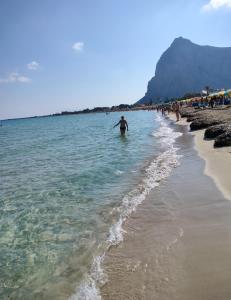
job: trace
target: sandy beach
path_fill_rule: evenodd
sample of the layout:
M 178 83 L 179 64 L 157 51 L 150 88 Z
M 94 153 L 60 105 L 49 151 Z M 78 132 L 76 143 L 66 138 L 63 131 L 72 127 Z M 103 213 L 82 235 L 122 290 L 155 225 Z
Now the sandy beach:
M 108 280 L 101 290 L 102 299 L 123 299 L 190 300 L 224 300 L 231 299 L 231 290 L 230 286 L 231 274 L 230 250 L 231 246 L 231 202 L 226 200 L 230 196 L 229 184 L 230 178 L 228 174 L 230 167 L 227 162 L 230 149 L 213 149 L 211 143 L 203 140 L 203 132 L 197 132 L 196 135 L 189 134 L 187 124 L 184 118 L 178 123 L 172 122 L 174 116 L 170 115 L 172 126 L 184 134 L 177 139 L 177 144 L 181 149 L 181 165 L 174 170 L 172 175 L 165 180 L 158 188 L 153 190 L 147 198 L 138 208 L 124 226 L 125 233 L 124 240 L 119 246 L 111 248 L 105 259 L 105 268 Z M 226 163 L 226 167 L 222 168 Z
M 195 148 L 198 152 L 199 156 L 205 161 L 205 166 L 204 173 L 212 178 L 216 184 L 219 189 L 227 199 L 231 200 L 231 178 L 230 174 L 231 170 L 231 147 L 214 148 L 213 143 L 214 145 L 214 140 L 205 140 L 204 137 L 205 129 L 191 132 L 195 137 Z M 177 122 L 178 125 L 187 126 L 188 130 L 190 123 L 186 121 L 186 118 L 181 118 L 179 122 Z M 172 113 L 167 116 L 173 121 L 177 120 L 176 119 L 175 114 Z
M 214 180 L 217 186 L 222 192 L 227 199 L 231 200 L 231 174 L 230 176 L 231 168 L 231 147 L 215 148 L 213 146 L 213 141 L 204 140 L 204 134 L 205 130 L 201 130 L 193 133 L 195 136 L 195 147 L 199 154 L 206 162 L 204 171 L 206 175 L 211 176 Z

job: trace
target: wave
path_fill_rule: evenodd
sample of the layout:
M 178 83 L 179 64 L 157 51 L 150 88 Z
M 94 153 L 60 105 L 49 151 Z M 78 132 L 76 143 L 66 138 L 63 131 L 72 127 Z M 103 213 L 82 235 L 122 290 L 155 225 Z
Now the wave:
M 160 124 L 158 131 L 153 132 L 153 136 L 157 137 L 161 144 L 166 146 L 167 150 L 154 159 L 145 170 L 145 174 L 140 184 L 122 199 L 122 204 L 116 209 L 119 213 L 119 218 L 117 222 L 111 226 L 106 244 L 105 251 L 102 255 L 97 256 L 94 258 L 90 274 L 82 282 L 75 294 L 70 297 L 69 300 L 101 300 L 100 292 L 98 286 L 102 286 L 107 280 L 107 278 L 103 271 L 102 265 L 106 252 L 111 246 L 116 245 L 123 241 L 123 237 L 125 232 L 122 227 L 126 219 L 136 210 L 137 206 L 143 202 L 152 189 L 160 185 L 161 181 L 169 176 L 173 168 L 178 167 L 180 155 L 176 154 L 179 148 L 173 146 L 176 140 L 183 133 L 176 132 L 171 128 L 168 125 L 167 121 L 162 118 L 158 115 L 156 119 Z
M 153 136 L 161 139 L 159 140 L 162 144 L 169 145 L 173 145 L 175 142 L 176 138 L 180 137 L 183 134 L 179 132 L 175 132 L 172 128 L 168 126 L 167 122 L 163 120 L 161 120 L 160 123 L 160 127 L 158 131 L 153 133 Z M 159 121 L 159 118 L 156 119 Z
M 83 280 L 75 294 L 70 297 L 69 300 L 101 300 L 101 297 L 98 285 L 101 285 L 106 282 L 106 276 L 102 268 L 102 262 L 104 258 L 105 254 L 105 252 L 103 255 L 97 256 L 94 258 L 91 269 L 90 275 L 87 275 L 85 279 Z
M 116 176 L 117 174 L 118 176 L 124 174 L 124 171 L 118 170 L 117 170 L 114 172 Z

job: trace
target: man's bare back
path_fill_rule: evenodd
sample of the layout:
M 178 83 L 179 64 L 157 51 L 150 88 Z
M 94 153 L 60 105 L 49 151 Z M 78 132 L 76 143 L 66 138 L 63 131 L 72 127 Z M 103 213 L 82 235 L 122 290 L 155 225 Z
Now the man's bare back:
M 120 121 L 115 125 L 114 126 L 113 128 L 119 125 L 120 125 L 120 129 L 121 135 L 124 135 L 127 128 L 127 132 L 128 130 L 128 124 L 126 120 L 125 121 L 124 116 L 122 116 Z

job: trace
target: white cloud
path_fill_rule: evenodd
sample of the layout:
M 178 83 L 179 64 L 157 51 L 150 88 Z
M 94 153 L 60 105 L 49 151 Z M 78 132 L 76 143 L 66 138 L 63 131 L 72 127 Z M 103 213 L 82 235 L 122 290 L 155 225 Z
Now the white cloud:
M 15 82 L 23 83 L 27 83 L 31 81 L 31 79 L 23 75 L 20 75 L 20 74 L 16 72 L 11 72 L 13 73 L 9 73 L 5 78 L 0 78 L 0 83 L 17 83 Z
M 73 44 L 72 49 L 76 50 L 75 51 L 79 52 L 83 51 L 84 43 L 82 42 L 77 42 Z
M 35 61 L 33 61 L 27 64 L 27 68 L 30 70 L 37 70 L 39 66 L 39 63 Z
M 204 11 L 207 11 L 216 10 L 222 7 L 226 7 L 231 8 L 231 0 L 210 0 L 207 4 L 202 7 L 203 12 Z

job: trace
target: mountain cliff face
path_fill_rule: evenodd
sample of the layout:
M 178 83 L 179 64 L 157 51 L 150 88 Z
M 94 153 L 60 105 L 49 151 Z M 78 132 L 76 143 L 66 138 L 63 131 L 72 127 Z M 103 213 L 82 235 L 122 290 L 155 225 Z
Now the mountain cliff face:
M 144 97 L 137 102 L 140 103 L 156 103 L 168 99 L 176 97 L 182 97 L 185 93 L 200 92 L 206 86 L 216 89 L 219 88 L 231 88 L 231 47 L 222 48 L 218 47 L 196 45 L 189 40 L 180 37 L 175 39 L 169 48 L 163 53 L 156 66 L 155 76 L 149 81 L 147 91 Z

